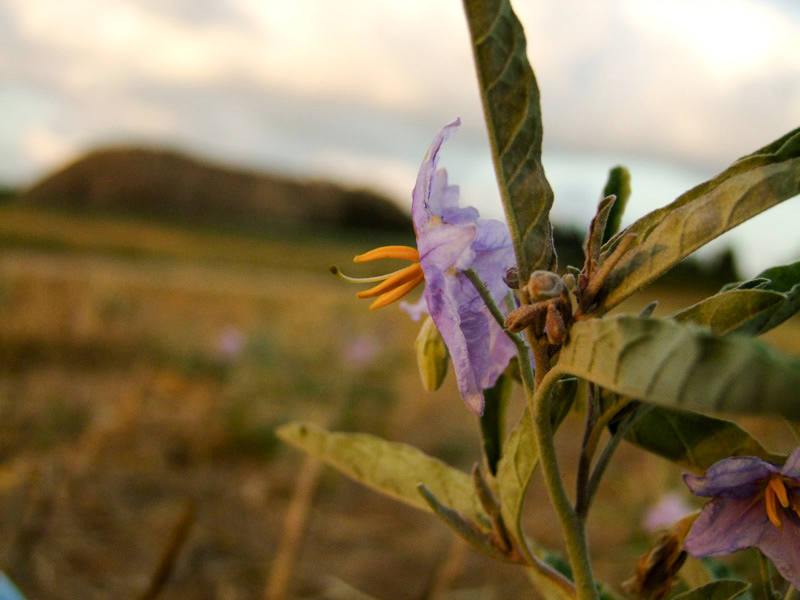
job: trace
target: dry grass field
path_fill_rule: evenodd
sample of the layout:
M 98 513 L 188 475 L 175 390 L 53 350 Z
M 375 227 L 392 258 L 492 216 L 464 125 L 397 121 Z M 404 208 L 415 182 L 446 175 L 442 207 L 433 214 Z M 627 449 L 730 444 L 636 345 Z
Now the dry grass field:
M 376 245 L 374 241 L 327 235 L 242 236 L 106 217 L 89 218 L 0 206 L 0 566 L 30 599 L 185 598 L 232 600 L 275 597 L 278 583 L 269 576 L 277 556 L 287 559 L 286 518 L 300 533 L 288 583 L 288 598 L 358 598 L 360 592 L 381 599 L 531 597 L 525 578 L 510 565 L 498 565 L 456 542 L 445 526 L 432 517 L 383 498 L 325 468 L 309 492 L 296 489 L 310 465 L 302 455 L 276 442 L 272 429 L 293 418 L 376 434 L 413 444 L 466 470 L 479 458 L 477 425 L 459 400 L 450 377 L 443 391 L 428 395 L 419 385 L 412 348 L 417 326 L 394 306 L 374 313 L 354 298 L 354 289 L 328 275 L 328 264 L 346 265 L 354 254 Z M 592 540 L 600 575 L 617 588 L 649 541 L 639 521 L 666 489 L 680 489 L 679 471 L 631 447 L 622 447 L 592 514 Z M 534 479 L 526 523 L 538 541 L 559 548 L 558 536 L 538 481 Z M 771 338 L 786 351 L 799 352 L 797 319 L 776 331 Z M 771 448 L 783 451 L 793 443 L 784 429 L 755 421 Z M 670 292 L 661 314 L 697 298 Z M 568 419 L 561 441 L 579 436 L 580 418 Z M 574 464 L 575 456 L 563 451 L 564 465 Z M 311 503 L 307 516 L 302 515 L 303 500 Z

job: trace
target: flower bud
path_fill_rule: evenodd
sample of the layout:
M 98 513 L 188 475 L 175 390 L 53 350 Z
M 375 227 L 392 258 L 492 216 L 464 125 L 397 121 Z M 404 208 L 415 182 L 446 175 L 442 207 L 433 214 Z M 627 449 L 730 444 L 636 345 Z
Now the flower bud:
M 417 363 L 423 386 L 426 391 L 436 391 L 441 387 L 447 372 L 449 360 L 449 353 L 443 339 L 432 318 L 428 315 L 421 328 L 415 342 Z
M 547 300 L 558 297 L 567 289 L 562 279 L 554 273 L 547 271 L 536 271 L 531 274 L 528 284 L 528 292 L 533 302 L 537 302 Z

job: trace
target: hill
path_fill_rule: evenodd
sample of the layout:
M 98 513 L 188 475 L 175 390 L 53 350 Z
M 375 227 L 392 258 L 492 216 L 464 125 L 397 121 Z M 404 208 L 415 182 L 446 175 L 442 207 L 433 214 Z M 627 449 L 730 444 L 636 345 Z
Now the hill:
M 23 192 L 19 199 L 25 204 L 95 212 L 120 212 L 186 221 L 277 226 L 292 224 L 310 224 L 346 228 L 398 231 L 410 231 L 410 217 L 391 201 L 371 191 L 347 188 L 327 182 L 301 181 L 281 176 L 241 170 L 214 164 L 174 151 L 137 148 L 109 148 L 93 151 L 41 180 Z

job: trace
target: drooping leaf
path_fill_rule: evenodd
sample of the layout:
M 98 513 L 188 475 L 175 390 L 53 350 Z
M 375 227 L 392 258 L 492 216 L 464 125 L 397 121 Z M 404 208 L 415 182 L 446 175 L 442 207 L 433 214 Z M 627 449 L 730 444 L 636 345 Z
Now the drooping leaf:
M 745 593 L 750 586 L 748 582 L 739 580 L 727 579 L 720 579 L 712 582 L 695 589 L 682 593 L 674 597 L 673 600 L 732 600 Z
M 653 405 L 641 405 L 637 408 L 640 412 L 633 424 L 625 435 L 625 439 L 645 450 L 690 470 L 701 473 L 717 461 L 732 456 L 756 456 L 768 461 L 779 463 L 784 462 L 785 457 L 768 452 L 757 439 L 733 422 L 673 407 Z
M 569 342 L 562 348 L 558 363 L 548 378 L 569 374 L 583 378 L 613 392 L 648 402 L 702 411 L 722 411 L 744 413 L 780 414 L 790 419 L 800 419 L 800 360 L 779 355 L 759 340 L 741 336 L 716 337 L 704 329 L 679 324 L 671 320 L 645 319 L 628 316 L 587 320 L 576 323 L 571 330 Z
M 301 423 L 289 423 L 276 429 L 276 435 L 286 442 L 307 453 L 316 456 L 349 477 L 383 494 L 422 510 L 431 510 L 429 505 L 420 494 L 417 488 L 421 482 L 445 505 L 477 523 L 487 520 L 475 496 L 471 476 L 450 466 L 409 445 L 388 441 L 372 435 L 361 433 L 330 432 L 311 424 Z
M 527 281 L 531 272 L 538 269 L 551 269 L 555 259 L 549 213 L 553 200 L 553 193 L 545 175 L 541 161 L 542 125 L 538 86 L 527 57 L 524 31 L 508 0 L 463 0 L 471 38 L 479 85 L 494 163 L 505 213 L 517 257 L 520 281 Z
M 714 178 L 693 188 L 668 205 L 646 215 L 613 237 L 604 247 L 601 258 L 607 258 L 624 236 L 634 234 L 636 238 L 633 246 L 613 268 L 605 287 L 600 312 L 605 312 L 662 274 L 706 243 L 743 222 L 779 203 L 800 194 L 800 129 L 796 129 L 756 152 L 740 159 Z
M 618 232 L 621 224 L 622 217 L 631 194 L 630 174 L 627 168 L 623 166 L 615 166 L 610 170 L 607 182 L 603 191 L 603 196 L 615 195 L 616 199 L 609 215 L 606 225 L 602 241 L 605 242 Z

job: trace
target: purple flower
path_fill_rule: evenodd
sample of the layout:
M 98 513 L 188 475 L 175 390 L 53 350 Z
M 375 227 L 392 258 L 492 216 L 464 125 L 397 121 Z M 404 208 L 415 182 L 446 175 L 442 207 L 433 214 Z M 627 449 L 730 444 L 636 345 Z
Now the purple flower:
M 479 218 L 479 212 L 473 207 L 459 208 L 459 187 L 449 185 L 445 169 L 437 170 L 438 154 L 442 145 L 460 125 L 459 119 L 441 129 L 434 139 L 420 169 L 413 193 L 412 218 L 416 232 L 421 265 L 425 278 L 424 302 L 443 338 L 452 358 L 459 390 L 468 408 L 479 415 L 483 410 L 483 390 L 493 385 L 516 351 L 515 346 L 493 319 L 475 287 L 462 272 L 473 267 L 488 288 L 495 302 L 499 305 L 509 290 L 502 278 L 508 269 L 516 263 L 507 226 L 499 221 Z
M 781 575 L 796 587 L 800 587 L 800 448 L 796 448 L 782 467 L 755 457 L 732 457 L 717 462 L 708 469 L 704 477 L 684 475 L 684 482 L 695 495 L 713 498 L 703 508 L 693 526 L 685 543 L 685 549 L 695 557 L 724 555 L 749 547 L 758 547 L 774 564 Z
M 479 218 L 479 212 L 473 207 L 460 208 L 458 186 L 449 185 L 445 169 L 437 170 L 438 154 L 442 145 L 461 124 L 458 118 L 441 130 L 434 139 L 422 163 L 412 195 L 412 220 L 417 240 L 417 249 L 400 246 L 383 247 L 356 257 L 356 262 L 386 258 L 403 258 L 417 262 L 404 269 L 381 277 L 354 281 L 383 281 L 378 285 L 357 295 L 362 298 L 377 297 L 370 308 L 379 308 L 403 297 L 424 280 L 425 288 L 420 304 L 404 307 L 415 320 L 425 311 L 431 315 L 447 346 L 453 362 L 459 390 L 468 408 L 478 415 L 483 411 L 483 390 L 492 387 L 516 351 L 515 346 L 492 317 L 472 282 L 462 272 L 473 267 L 486 285 L 496 303 L 502 306 L 502 300 L 509 291 L 502 277 L 515 262 L 512 244 L 507 227 L 499 221 Z M 332 267 L 333 272 L 341 276 L 338 268 Z

